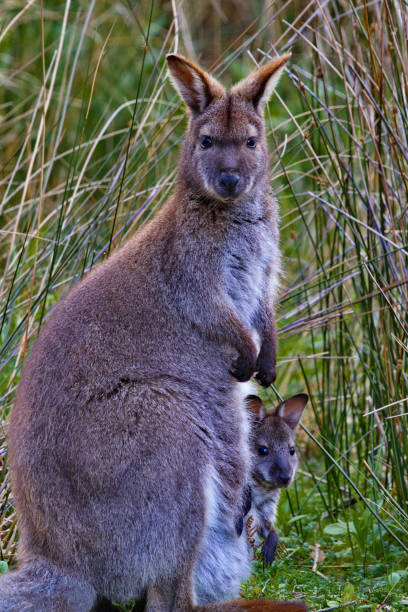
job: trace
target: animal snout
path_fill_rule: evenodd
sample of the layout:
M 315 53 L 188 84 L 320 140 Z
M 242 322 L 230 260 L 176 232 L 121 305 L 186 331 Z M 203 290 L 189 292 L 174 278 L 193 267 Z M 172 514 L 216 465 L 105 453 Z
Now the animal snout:
M 234 193 L 236 187 L 239 181 L 240 177 L 239 172 L 225 171 L 220 171 L 220 184 L 227 192 Z
M 284 472 L 280 472 L 279 475 L 279 479 L 281 482 L 283 486 L 288 485 L 290 481 L 290 476 L 288 473 Z

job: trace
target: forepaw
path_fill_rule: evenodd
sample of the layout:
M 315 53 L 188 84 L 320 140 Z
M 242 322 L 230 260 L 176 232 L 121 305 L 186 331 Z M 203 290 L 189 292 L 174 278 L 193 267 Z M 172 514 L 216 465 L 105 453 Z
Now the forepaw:
M 258 363 L 256 367 L 257 368 L 257 372 L 255 376 L 256 380 L 264 387 L 267 387 L 276 380 L 276 369 L 275 364 L 267 363 Z
M 256 364 L 256 379 L 262 386 L 266 387 L 275 381 L 276 377 L 276 341 L 267 338 L 263 340 Z
M 238 381 L 243 382 L 248 381 L 255 372 L 255 364 L 254 360 L 247 356 L 239 355 L 237 359 L 233 363 L 230 372 Z
M 267 565 L 271 565 L 274 560 L 279 539 L 277 534 L 271 531 L 265 539 L 262 547 L 262 551 L 264 560 Z

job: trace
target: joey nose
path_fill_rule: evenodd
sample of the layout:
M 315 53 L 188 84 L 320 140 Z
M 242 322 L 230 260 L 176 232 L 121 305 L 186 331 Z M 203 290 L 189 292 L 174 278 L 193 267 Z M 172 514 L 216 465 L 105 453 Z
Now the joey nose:
M 290 476 L 286 473 L 282 472 L 280 472 L 279 477 L 280 480 L 283 485 L 287 485 L 288 484 L 290 480 Z
M 233 193 L 238 183 L 239 179 L 239 174 L 235 172 L 231 172 L 221 171 L 220 176 L 220 183 L 223 188 L 229 193 Z

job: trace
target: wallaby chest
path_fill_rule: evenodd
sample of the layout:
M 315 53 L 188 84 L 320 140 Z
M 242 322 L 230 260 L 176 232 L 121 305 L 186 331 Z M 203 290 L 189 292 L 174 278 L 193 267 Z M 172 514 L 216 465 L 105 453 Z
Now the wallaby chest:
M 235 219 L 231 225 L 229 247 L 225 254 L 222 271 L 228 297 L 237 315 L 244 324 L 252 330 L 261 305 L 267 295 L 269 286 L 277 272 L 274 267 L 277 249 L 272 235 L 269 221 L 266 215 L 261 213 L 257 215 L 243 215 Z

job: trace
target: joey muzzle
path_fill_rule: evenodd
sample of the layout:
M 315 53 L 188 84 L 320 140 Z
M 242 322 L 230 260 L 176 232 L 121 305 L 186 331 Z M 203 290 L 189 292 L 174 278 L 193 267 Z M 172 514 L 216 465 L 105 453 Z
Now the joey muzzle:
M 279 475 L 279 481 L 283 487 L 287 486 L 290 483 L 291 477 L 289 474 L 282 472 L 280 472 Z
M 270 471 L 270 477 L 271 481 L 275 480 L 276 484 L 279 488 L 286 488 L 290 484 L 293 474 L 293 470 L 290 465 L 288 461 L 283 457 L 279 457 L 274 467 Z

